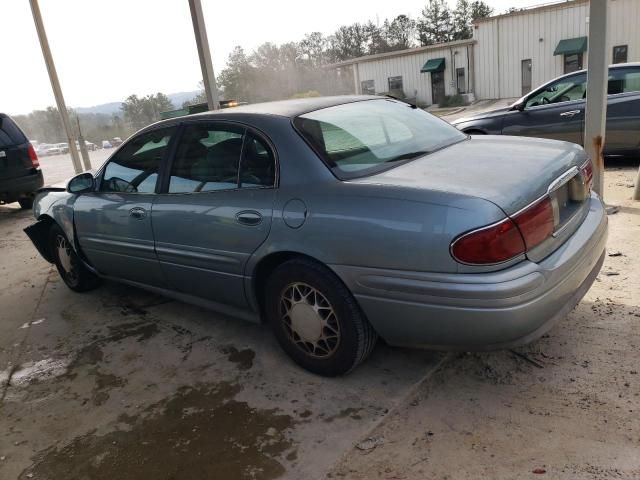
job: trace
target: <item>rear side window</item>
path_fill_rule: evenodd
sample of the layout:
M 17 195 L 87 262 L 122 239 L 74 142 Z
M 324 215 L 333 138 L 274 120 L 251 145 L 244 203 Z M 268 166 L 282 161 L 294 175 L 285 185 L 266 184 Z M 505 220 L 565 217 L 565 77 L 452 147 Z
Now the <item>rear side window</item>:
M 12 120 L 8 117 L 0 116 L 0 147 L 6 147 L 24 143 L 28 142 L 26 138 L 22 132 Z
M 187 126 L 183 132 L 172 164 L 169 185 L 169 193 L 192 193 L 234 189 L 238 187 L 238 179 L 244 132 L 243 128 L 235 126 L 215 123 L 217 124 L 200 124 Z
M 165 128 L 141 135 L 131 140 L 124 145 L 109 162 L 106 166 L 101 184 L 100 191 L 107 192 L 134 193 L 154 193 L 158 177 L 158 172 L 171 137 L 175 128 Z
M 640 68 L 624 68 L 622 69 L 611 69 L 608 82 L 608 94 L 610 95 L 631 92 L 636 92 L 640 91 Z

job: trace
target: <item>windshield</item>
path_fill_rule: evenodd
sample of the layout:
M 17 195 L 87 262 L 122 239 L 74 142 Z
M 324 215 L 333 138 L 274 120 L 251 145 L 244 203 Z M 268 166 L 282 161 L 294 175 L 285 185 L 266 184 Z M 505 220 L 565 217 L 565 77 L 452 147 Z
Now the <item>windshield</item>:
M 349 103 L 319 110 L 301 115 L 294 120 L 294 125 L 324 160 L 338 178 L 345 179 L 369 175 L 432 152 L 449 145 L 465 139 L 466 135 L 447 123 L 428 113 L 405 103 L 390 99 L 381 99 Z

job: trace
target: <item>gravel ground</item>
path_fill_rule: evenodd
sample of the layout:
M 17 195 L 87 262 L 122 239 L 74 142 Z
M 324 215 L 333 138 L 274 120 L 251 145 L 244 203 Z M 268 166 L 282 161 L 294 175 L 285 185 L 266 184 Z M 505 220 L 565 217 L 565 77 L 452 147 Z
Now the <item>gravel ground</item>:
M 41 259 L 21 231 L 32 219 L 15 206 L 0 206 L 0 480 L 8 479 L 241 479 L 310 478 L 395 479 L 569 479 L 640 479 L 640 222 L 640 203 L 630 201 L 637 167 L 620 162 L 606 169 L 606 200 L 620 208 L 610 218 L 609 254 L 602 272 L 580 305 L 542 339 L 514 352 L 445 355 L 378 346 L 372 358 L 346 378 L 320 379 L 297 368 L 281 353 L 267 329 L 112 283 L 81 296 L 63 286 L 53 268 Z M 60 182 L 73 173 L 67 156 L 42 159 L 47 183 Z M 91 161 L 98 167 L 106 152 L 96 152 Z
M 576 309 L 539 341 L 513 352 L 451 355 L 441 369 L 422 385 L 355 446 L 329 474 L 328 478 L 373 479 L 519 479 L 542 478 L 565 479 L 639 479 L 640 472 L 640 203 L 630 200 L 637 168 L 610 168 L 606 173 L 607 203 L 619 206 L 618 212 L 609 216 L 610 228 L 607 259 L 597 281 Z

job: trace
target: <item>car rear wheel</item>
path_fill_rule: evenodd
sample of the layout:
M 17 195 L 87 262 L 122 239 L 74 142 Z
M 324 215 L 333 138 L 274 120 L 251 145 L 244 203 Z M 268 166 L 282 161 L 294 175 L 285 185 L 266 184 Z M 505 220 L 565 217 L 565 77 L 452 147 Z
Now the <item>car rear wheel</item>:
M 305 259 L 295 259 L 286 262 L 276 268 L 267 281 L 265 292 L 265 307 L 268 319 L 281 346 L 294 361 L 304 368 L 314 373 L 326 376 L 335 376 L 348 373 L 367 358 L 376 344 L 377 334 L 368 322 L 354 298 L 345 285 L 327 268 L 315 262 Z
M 19 199 L 18 202 L 21 208 L 24 209 L 28 210 L 32 209 L 34 201 L 32 197 L 24 197 L 26 198 Z
M 88 291 L 97 287 L 100 279 L 83 265 L 62 229 L 57 225 L 53 225 L 50 231 L 49 242 L 53 260 L 62 279 L 69 288 L 75 291 L 80 292 Z

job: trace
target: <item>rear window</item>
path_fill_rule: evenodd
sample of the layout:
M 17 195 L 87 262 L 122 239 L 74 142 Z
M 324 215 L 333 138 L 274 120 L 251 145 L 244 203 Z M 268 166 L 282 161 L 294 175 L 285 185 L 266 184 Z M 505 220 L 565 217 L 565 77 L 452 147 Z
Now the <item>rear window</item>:
M 350 103 L 322 109 L 299 116 L 294 120 L 294 124 L 299 131 L 313 147 L 338 178 L 345 179 L 370 175 L 432 152 L 449 145 L 465 139 L 466 135 L 447 123 L 421 110 L 399 101 L 388 99 L 382 99 Z
M 21 144 L 27 142 L 26 138 L 22 132 L 12 120 L 8 117 L 0 116 L 0 147 L 6 147 L 14 145 Z

